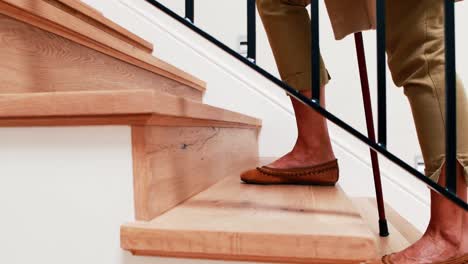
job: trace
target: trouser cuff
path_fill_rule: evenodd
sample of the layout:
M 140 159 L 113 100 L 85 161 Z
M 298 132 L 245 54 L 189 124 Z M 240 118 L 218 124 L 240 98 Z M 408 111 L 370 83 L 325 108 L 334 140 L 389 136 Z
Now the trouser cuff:
M 431 180 L 437 183 L 439 182 L 440 176 L 443 168 L 446 162 L 446 158 L 447 157 L 443 156 L 431 162 L 427 164 L 426 163 L 426 168 L 425 173 Z M 466 183 L 468 184 L 468 155 L 464 154 L 458 154 L 457 156 L 457 160 L 459 163 L 463 168 L 463 172 Z
M 283 79 L 283 81 L 293 88 L 299 91 L 305 91 L 310 90 L 312 86 L 311 73 L 307 73 L 303 72 L 305 73 L 298 73 L 292 76 Z M 320 85 L 321 87 L 327 85 L 331 79 L 331 77 L 326 69 L 321 69 L 320 72 Z

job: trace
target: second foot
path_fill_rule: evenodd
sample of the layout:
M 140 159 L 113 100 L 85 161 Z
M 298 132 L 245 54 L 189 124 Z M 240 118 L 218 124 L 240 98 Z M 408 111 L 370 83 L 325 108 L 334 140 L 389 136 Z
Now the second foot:
M 406 249 L 398 253 L 393 254 L 384 258 L 383 263 L 390 264 L 418 264 L 441 263 L 468 263 L 468 252 L 464 252 L 460 249 L 465 247 L 458 243 L 454 243 L 450 238 L 445 235 L 435 231 L 427 231 L 423 237 L 413 245 Z

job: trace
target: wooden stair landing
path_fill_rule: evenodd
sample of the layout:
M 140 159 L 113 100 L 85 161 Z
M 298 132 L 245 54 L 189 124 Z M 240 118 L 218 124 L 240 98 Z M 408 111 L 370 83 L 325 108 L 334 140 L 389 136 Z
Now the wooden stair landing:
M 240 183 L 238 173 L 236 173 L 149 222 L 137 222 L 124 225 L 121 229 L 121 247 L 138 255 L 145 255 L 232 260 L 242 260 L 290 263 L 358 263 L 363 260 L 373 259 L 378 255 L 373 234 L 356 209 L 340 188 L 301 186 L 254 186 Z

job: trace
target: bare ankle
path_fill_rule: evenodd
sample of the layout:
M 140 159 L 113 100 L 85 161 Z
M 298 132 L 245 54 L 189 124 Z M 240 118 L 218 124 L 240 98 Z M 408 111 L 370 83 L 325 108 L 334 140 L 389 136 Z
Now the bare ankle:
M 302 159 L 306 161 L 308 160 L 321 161 L 323 162 L 332 160 L 336 159 L 332 148 L 330 147 L 325 146 L 317 147 L 319 146 L 310 147 L 306 147 L 302 146 L 300 147 L 294 147 L 294 148 L 291 152 L 291 153 L 294 157 L 298 159 Z
M 460 248 L 462 244 L 463 238 L 460 232 L 450 232 L 443 231 L 439 232 L 438 236 L 453 247 L 453 248 L 457 250 L 460 249 Z

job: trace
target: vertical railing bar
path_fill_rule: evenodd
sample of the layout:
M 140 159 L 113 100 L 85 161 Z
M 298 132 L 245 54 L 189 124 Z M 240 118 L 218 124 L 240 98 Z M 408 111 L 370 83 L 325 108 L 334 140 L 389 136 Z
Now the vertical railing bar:
M 318 103 L 320 102 L 320 53 L 319 22 L 319 1 L 311 1 L 311 55 L 312 77 L 312 100 Z
M 377 0 L 377 44 L 377 66 L 378 88 L 378 142 L 381 146 L 386 147 L 387 145 L 387 106 L 386 71 L 386 0 Z
M 194 19 L 194 0 L 185 0 L 185 18 L 191 22 L 193 23 L 195 22 Z
M 457 145 L 456 108 L 457 110 L 456 101 L 456 61 L 455 26 L 455 5 L 453 0 L 445 0 L 445 46 L 446 74 L 446 163 L 447 189 L 456 194 L 457 184 L 456 168 L 457 164 L 456 154 L 457 150 L 456 145 Z
M 254 0 L 247 0 L 247 40 L 248 44 L 247 57 L 253 62 L 257 61 L 256 60 L 256 1 Z

